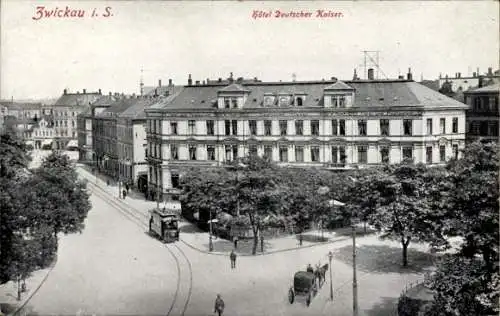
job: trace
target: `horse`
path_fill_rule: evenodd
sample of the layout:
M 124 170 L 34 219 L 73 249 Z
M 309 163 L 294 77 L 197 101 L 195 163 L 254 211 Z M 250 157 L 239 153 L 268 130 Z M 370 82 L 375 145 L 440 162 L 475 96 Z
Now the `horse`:
M 319 286 L 321 287 L 323 283 L 324 285 L 326 273 L 328 269 L 328 262 L 326 265 L 325 263 L 322 267 L 318 267 L 315 272 L 315 276 L 318 278 Z

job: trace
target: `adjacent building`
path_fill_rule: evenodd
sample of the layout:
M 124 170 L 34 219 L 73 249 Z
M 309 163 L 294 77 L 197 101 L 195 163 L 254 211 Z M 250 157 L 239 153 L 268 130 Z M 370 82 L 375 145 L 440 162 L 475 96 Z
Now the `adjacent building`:
M 149 185 L 151 192 L 161 191 L 163 197 L 175 197 L 179 192 L 179 178 L 187 167 L 194 166 L 220 166 L 239 157 L 254 154 L 267 158 L 282 166 L 297 167 L 316 167 L 338 170 L 363 167 L 385 163 L 398 163 L 406 159 L 429 164 L 440 164 L 453 157 L 457 157 L 465 142 L 465 105 L 411 80 L 410 72 L 407 79 L 389 80 L 363 80 L 341 81 L 334 78 L 329 81 L 287 82 L 243 82 L 239 80 L 231 80 L 227 83 L 193 84 L 189 77 L 188 84 L 167 99 L 145 110 L 147 115 L 148 162 L 149 166 Z
M 479 139 L 490 141 L 494 141 L 498 143 L 499 139 L 499 122 L 500 118 L 499 107 L 500 83 L 498 83 L 491 85 L 482 87 L 464 92 L 465 103 L 470 107 L 467 111 L 467 139 L 473 141 Z
M 100 90 L 97 92 L 87 92 L 85 88 L 81 94 L 78 90 L 76 93 L 70 93 L 65 89 L 62 96 L 59 98 L 53 106 L 54 126 L 54 149 L 64 149 L 67 147 L 78 147 L 77 117 L 80 113 L 84 112 L 89 108 L 91 103 L 95 102 L 102 95 Z

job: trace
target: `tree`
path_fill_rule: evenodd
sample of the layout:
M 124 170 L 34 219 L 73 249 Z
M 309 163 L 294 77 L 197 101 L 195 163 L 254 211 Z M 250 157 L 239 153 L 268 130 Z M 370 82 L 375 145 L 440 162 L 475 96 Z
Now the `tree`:
M 370 221 L 378 230 L 382 232 L 382 238 L 387 238 L 399 241 L 402 246 L 402 261 L 405 268 L 408 264 L 407 251 L 408 247 L 411 241 L 429 242 L 434 245 L 442 245 L 446 242 L 441 232 L 442 219 L 439 213 L 435 213 L 429 201 L 429 194 L 425 180 L 426 169 L 425 165 L 402 164 L 397 166 L 387 166 L 384 173 L 380 173 L 376 179 L 372 179 L 372 187 L 377 193 L 373 195 L 377 200 L 375 212 L 370 216 Z
M 484 315 L 498 314 L 500 310 L 498 302 L 499 296 L 499 242 L 498 165 L 499 161 L 497 145 L 491 143 L 487 144 L 476 142 L 468 145 L 463 152 L 463 158 L 451 161 L 447 166 L 447 186 L 445 201 L 440 207 L 446 213 L 446 223 L 443 227 L 443 234 L 460 237 L 463 241 L 458 252 L 452 255 L 445 257 L 439 265 L 437 271 L 428 281 L 429 285 L 435 291 L 435 302 L 426 316 L 443 315 L 447 316 Z
M 33 177 L 28 181 L 27 185 L 32 193 L 27 195 L 25 202 L 25 209 L 33 208 L 33 212 L 37 212 L 37 218 L 40 223 L 52 228 L 52 231 L 56 239 L 60 232 L 67 234 L 70 233 L 81 232 L 84 227 L 84 221 L 91 207 L 85 181 L 78 180 L 78 176 L 68 157 L 55 151 L 44 159 L 40 168 L 34 172 Z

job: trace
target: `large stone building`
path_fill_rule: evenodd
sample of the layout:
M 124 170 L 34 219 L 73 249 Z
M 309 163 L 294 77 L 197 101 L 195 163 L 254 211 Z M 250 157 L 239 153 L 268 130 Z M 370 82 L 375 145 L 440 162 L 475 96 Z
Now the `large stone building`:
M 82 93 L 78 92 L 74 93 L 70 93 L 65 89 L 62 96 L 59 98 L 53 106 L 54 124 L 54 149 L 64 149 L 67 147 L 78 147 L 77 115 L 89 109 L 91 103 L 95 102 L 101 95 L 101 91 L 95 92 L 87 92 L 84 88 Z
M 500 121 L 499 105 L 500 83 L 482 87 L 464 92 L 465 103 L 470 107 L 467 111 L 467 139 L 472 141 L 478 139 L 490 141 L 494 141 L 498 143 L 499 139 L 499 119 Z
M 465 105 L 411 80 L 375 80 L 288 82 L 241 82 L 231 80 L 226 84 L 193 84 L 190 77 L 186 86 L 165 101 L 146 109 L 147 119 L 148 156 L 150 189 L 174 197 L 178 194 L 179 178 L 187 166 L 222 166 L 228 161 L 251 154 L 267 157 L 282 166 L 317 167 L 332 169 L 342 169 L 362 167 L 384 163 L 398 163 L 405 159 L 431 164 L 443 163 L 451 157 L 457 157 L 465 141 Z

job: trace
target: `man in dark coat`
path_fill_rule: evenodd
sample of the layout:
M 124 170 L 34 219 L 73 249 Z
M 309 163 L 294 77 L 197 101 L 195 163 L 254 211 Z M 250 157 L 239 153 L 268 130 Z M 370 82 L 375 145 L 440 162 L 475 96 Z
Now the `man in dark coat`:
M 224 302 L 222 299 L 220 294 L 217 294 L 217 297 L 215 301 L 214 312 L 214 313 L 218 313 L 218 316 L 221 316 L 223 313 L 225 306 Z
M 233 249 L 230 254 L 231 268 L 232 269 L 234 269 L 236 266 L 236 254 Z

